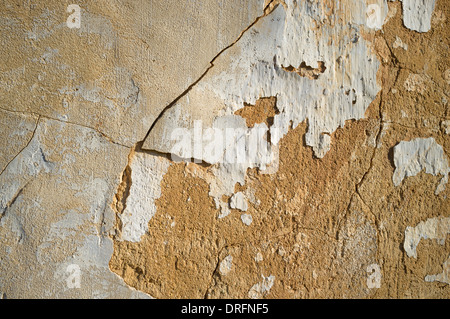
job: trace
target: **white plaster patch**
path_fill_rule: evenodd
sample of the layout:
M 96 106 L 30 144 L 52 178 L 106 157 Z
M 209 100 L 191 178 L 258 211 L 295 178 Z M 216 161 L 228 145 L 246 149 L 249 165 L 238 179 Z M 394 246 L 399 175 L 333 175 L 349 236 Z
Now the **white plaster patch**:
M 196 119 L 202 118 L 203 123 L 211 123 L 221 117 L 230 116 L 243 107 L 245 103 L 255 104 L 256 100 L 262 97 L 276 96 L 279 113 L 274 117 L 274 124 L 271 128 L 271 142 L 276 145 L 291 127 L 295 128 L 307 119 L 309 124 L 306 140 L 307 145 L 312 146 L 317 157 L 323 157 L 330 148 L 330 134 L 340 127 L 344 126 L 346 120 L 363 118 L 366 109 L 380 90 L 376 82 L 376 73 L 380 63 L 368 48 L 360 32 L 366 22 L 365 10 L 366 4 L 360 1 L 350 1 L 351 5 L 347 8 L 338 10 L 333 18 L 337 20 L 343 19 L 347 23 L 322 24 L 318 30 L 311 28 L 315 21 L 320 20 L 327 14 L 319 4 L 303 1 L 299 3 L 291 0 L 286 2 L 286 7 L 278 6 L 270 15 L 259 20 L 231 49 L 226 51 L 218 58 L 210 72 L 184 97 L 166 113 L 160 124 L 149 137 L 144 145 L 145 149 L 153 149 L 164 152 L 170 152 L 174 143 L 170 141 L 170 133 L 167 127 L 191 127 Z M 290 66 L 297 68 L 304 65 L 317 69 L 321 60 L 326 66 L 315 80 L 284 70 Z M 207 106 L 209 112 L 198 112 Z M 330 38 L 335 40 L 334 45 L 329 45 Z
M 368 27 L 375 30 L 380 30 L 385 22 L 385 20 L 387 17 L 388 12 L 387 11 L 386 1 L 377 1 L 379 2 L 383 2 L 383 3 L 380 7 L 380 3 L 373 3 L 368 5 L 366 11 L 367 19 L 366 23 L 367 27 Z M 381 9 L 383 8 L 384 10 Z
M 323 158 L 331 147 L 331 134 L 349 119 L 361 119 L 380 89 L 376 81 L 376 74 L 380 64 L 362 36 L 361 31 L 367 27 L 366 2 L 350 0 L 341 6 L 337 6 L 335 15 L 330 16 L 323 6 L 316 2 L 287 0 L 285 5 L 280 5 L 267 16 L 259 20 L 231 47 L 220 55 L 214 62 L 214 67 L 160 118 L 145 141 L 142 148 L 176 155 L 185 158 L 193 157 L 215 165 L 211 170 L 215 177 L 209 178 L 210 194 L 220 212 L 219 218 L 223 218 L 230 213 L 228 204 L 221 201 L 222 195 L 232 196 L 236 183 L 244 184 L 247 168 L 257 167 L 268 173 L 276 172 L 278 165 L 278 142 L 291 129 L 295 129 L 300 123 L 308 121 L 308 130 L 305 137 L 307 145 L 312 147 L 316 157 Z M 234 142 L 229 144 L 234 147 L 237 141 L 249 136 L 258 128 L 267 127 L 264 122 L 250 129 L 246 126 L 245 120 L 233 114 L 247 104 L 254 105 L 259 98 L 277 96 L 277 114 L 270 129 L 270 142 L 259 136 L 259 143 L 270 146 L 269 160 L 258 154 L 244 163 L 228 161 L 226 157 L 234 152 L 225 146 L 221 157 L 217 158 L 206 152 L 199 152 L 194 156 L 183 156 L 182 151 L 173 147 L 179 143 L 171 137 L 175 129 L 192 130 L 198 120 L 208 129 L 240 128 L 243 133 L 234 137 Z M 287 70 L 289 67 L 298 68 L 302 66 L 307 70 L 317 69 L 317 78 L 305 77 Z M 383 21 L 387 13 L 387 1 L 380 1 L 381 16 Z M 310 26 L 325 19 L 333 19 L 332 23 L 324 23 L 314 29 Z
M 403 21 L 405 26 L 410 29 L 415 31 L 422 32 L 428 32 L 431 28 L 431 20 L 435 5 L 435 0 L 402 0 L 403 12 Z
M 237 193 L 233 195 L 230 199 L 230 207 L 233 209 L 237 209 L 244 212 L 248 210 L 248 205 L 247 200 L 245 196 L 242 192 L 237 192 Z
M 448 181 L 448 175 L 450 171 L 445 153 L 441 145 L 437 144 L 434 138 L 418 138 L 408 142 L 403 141 L 394 147 L 394 164 L 396 168 L 393 175 L 393 182 L 395 186 L 399 186 L 405 177 L 415 176 L 424 169 L 426 173 L 436 176 L 439 174 L 444 176 L 443 177 L 435 192 L 436 195 L 443 191 Z
M 243 214 L 242 213 L 241 218 L 242 221 L 245 225 L 250 226 L 253 220 L 251 215 L 249 214 Z
M 212 168 L 212 172 L 214 177 L 209 179 L 210 186 L 210 190 L 209 195 L 214 198 L 215 203 L 218 210 L 220 207 L 220 212 L 219 219 L 223 218 L 229 215 L 230 211 L 228 203 L 221 201 L 222 194 L 233 194 L 236 183 L 240 183 L 243 186 L 245 182 L 245 178 L 246 168 L 241 165 L 222 164 Z
M 417 258 L 417 253 L 416 249 L 421 239 L 437 239 L 442 246 L 444 244 L 447 236 L 450 232 L 450 217 L 440 217 L 438 218 L 431 218 L 426 221 L 420 222 L 416 227 L 412 227 L 408 226 L 405 231 L 405 235 L 404 248 L 408 256 L 408 257 L 412 257 Z
M 262 276 L 263 280 L 260 282 L 252 286 L 252 287 L 248 293 L 248 297 L 252 299 L 260 299 L 264 297 L 270 290 L 274 284 L 275 276 L 271 275 L 272 276 L 266 277 Z
M 143 153 L 136 153 L 131 164 L 131 178 L 132 182 L 126 208 L 120 217 L 123 223 L 122 234 L 122 239 L 127 241 L 138 242 L 148 229 L 148 223 L 156 212 L 155 200 L 161 196 L 161 191 L 160 184 L 170 165 L 170 161 L 164 158 Z
M 379 64 L 375 56 L 372 56 L 358 30 L 365 21 L 363 5 L 360 1 L 353 3 L 352 10 L 355 14 L 354 21 L 348 21 L 352 28 L 336 25 L 332 27 L 324 24 L 318 32 L 310 28 L 314 19 L 324 14 L 314 3 L 304 2 L 295 4 L 291 1 L 286 1 L 287 10 L 281 5 L 259 25 L 255 26 L 256 32 L 248 32 L 237 45 L 242 53 L 238 56 L 230 56 L 232 62 L 226 70 L 201 82 L 194 90 L 205 92 L 211 92 L 226 105 L 219 114 L 224 115 L 231 114 L 243 107 L 245 103 L 254 104 L 259 97 L 277 96 L 277 107 L 281 113 L 274 117 L 274 124 L 271 128 L 271 142 L 275 144 L 288 132 L 292 120 L 292 129 L 307 119 L 309 126 L 306 138 L 307 145 L 312 146 L 317 157 L 322 158 L 330 148 L 330 134 L 345 124 L 345 120 L 362 118 L 367 107 L 379 91 L 375 77 Z M 282 68 L 290 66 L 298 67 L 303 63 L 313 68 L 319 68 L 319 61 L 324 61 L 326 70 L 315 80 L 300 76 L 294 72 L 287 72 Z M 335 46 L 330 46 L 328 41 L 336 33 L 340 34 Z M 336 13 L 336 19 L 344 18 L 345 13 Z
M 232 264 L 233 258 L 231 255 L 229 255 L 223 259 L 219 266 L 219 271 L 222 275 L 226 275 L 230 272 L 232 268 Z
M 443 272 L 439 274 L 433 275 L 428 275 L 425 277 L 425 281 L 428 282 L 440 282 L 450 284 L 450 257 L 444 262 L 443 267 Z

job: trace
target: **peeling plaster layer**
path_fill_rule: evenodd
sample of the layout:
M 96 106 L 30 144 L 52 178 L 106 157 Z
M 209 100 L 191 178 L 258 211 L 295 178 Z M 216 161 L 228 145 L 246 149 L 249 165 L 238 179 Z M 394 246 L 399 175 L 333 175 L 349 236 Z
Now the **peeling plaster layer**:
M 450 257 L 444 262 L 443 267 L 443 272 L 439 274 L 433 275 L 428 275 L 425 277 L 425 281 L 428 282 L 440 282 L 450 284 Z
M 238 192 L 231 197 L 230 202 L 230 207 L 233 209 L 238 209 L 241 211 L 247 211 L 248 209 L 248 204 L 244 194 L 242 192 Z
M 412 257 L 417 258 L 417 254 L 416 249 L 421 239 L 434 239 L 438 240 L 440 244 L 444 244 L 447 236 L 450 232 L 450 217 L 440 217 L 438 218 L 431 218 L 426 221 L 419 223 L 416 227 L 412 227 L 408 226 L 405 231 L 405 235 L 404 248 L 408 256 L 408 257 Z
M 252 215 L 248 214 L 243 214 L 242 213 L 241 218 L 242 221 L 245 225 L 250 226 L 253 221 Z
M 243 184 L 247 168 L 258 167 L 265 171 L 267 164 L 276 170 L 277 162 L 277 144 L 290 128 L 295 129 L 301 122 L 308 121 L 308 131 L 306 135 L 306 144 L 312 147 L 316 156 L 322 159 L 331 147 L 331 133 L 344 125 L 346 120 L 363 118 L 367 108 L 380 89 L 375 81 L 379 63 L 360 33 L 366 28 L 366 5 L 360 1 L 348 0 L 335 7 L 335 14 L 330 16 L 328 11 L 316 3 L 287 1 L 259 20 L 230 48 L 224 52 L 214 61 L 214 65 L 204 77 L 162 115 L 144 142 L 143 149 L 173 154 L 185 158 L 195 158 L 213 164 L 220 163 L 212 169 L 217 178 L 212 180 L 210 194 L 221 209 L 221 218 L 229 214 L 229 207 L 220 201 L 221 195 L 232 195 L 236 183 Z M 204 129 L 219 129 L 230 143 L 223 143 L 223 156 L 213 157 L 210 152 L 193 153 L 190 147 L 186 152 L 175 137 L 177 131 L 192 132 L 199 121 Z M 248 129 L 245 120 L 233 114 L 247 104 L 254 105 L 258 99 L 265 97 L 276 97 L 278 113 L 274 116 L 273 124 L 269 129 L 264 122 Z M 241 140 L 255 134 L 258 142 L 268 153 L 248 156 L 246 161 L 237 163 L 229 160 L 227 154 L 233 153 L 236 144 Z M 302 76 L 290 71 L 290 66 L 295 70 L 300 69 L 312 71 L 321 70 L 314 76 Z M 234 136 L 226 135 L 226 128 L 232 128 L 238 131 Z M 256 134 L 261 129 L 270 130 L 270 141 L 267 134 Z M 196 143 L 186 139 L 182 144 Z M 326 19 L 332 20 L 324 23 L 317 22 Z M 317 24 L 316 30 L 310 27 Z M 201 144 L 204 151 L 206 144 Z M 347 23 L 337 22 L 341 19 Z
M 336 21 L 342 19 L 348 23 L 323 23 L 316 29 L 310 28 L 320 19 L 325 19 L 326 13 L 315 3 L 303 2 L 295 4 L 287 0 L 286 8 L 280 5 L 269 15 L 257 22 L 232 48 L 221 55 L 209 73 L 159 121 L 144 144 L 144 148 L 167 152 L 172 152 L 171 132 L 178 127 L 190 128 L 194 120 L 201 120 L 206 125 L 212 125 L 214 119 L 230 115 L 244 107 L 244 103 L 255 104 L 256 100 L 262 97 L 276 96 L 279 113 L 274 118 L 274 124 L 271 128 L 271 142 L 275 144 L 284 136 L 290 127 L 294 128 L 300 123 L 308 119 L 309 127 L 306 137 L 307 145 L 312 146 L 317 157 L 323 157 L 331 146 L 329 134 L 343 126 L 346 120 L 362 118 L 366 109 L 379 91 L 375 78 L 379 63 L 370 51 L 360 33 L 365 23 L 365 4 L 360 1 L 345 1 L 332 17 L 327 17 Z M 315 81 L 284 69 L 289 66 L 300 66 L 304 64 L 312 68 L 319 68 L 322 60 L 325 66 L 324 72 Z M 333 38 L 334 46 L 328 45 Z M 201 111 L 208 106 L 208 112 Z
M 403 6 L 403 21 L 405 26 L 410 29 L 415 31 L 422 32 L 428 32 L 431 27 L 431 19 L 432 15 L 435 5 L 436 0 L 402 0 Z
M 431 32 L 418 34 L 402 26 L 401 2 L 392 3 L 388 14 L 385 0 L 350 1 L 290 0 L 244 30 L 261 12 L 263 0 L 120 1 L 120 5 L 109 2 L 87 0 L 82 3 L 82 28 L 70 31 L 64 24 L 64 4 L 54 0 L 43 2 L 11 1 L 0 3 L 0 26 L 2 37 L 0 72 L 0 223 L 0 298 L 148 298 L 147 292 L 157 297 L 293 298 L 318 297 L 363 298 L 448 297 L 449 270 L 448 245 L 419 246 L 419 259 L 403 257 L 416 255 L 420 240 L 434 238 L 443 244 L 449 234 L 448 176 L 449 124 L 445 85 L 449 83 L 447 30 L 450 11 L 444 0 L 435 1 L 439 10 L 433 18 Z M 188 154 L 182 157 L 201 159 L 213 165 L 169 164 L 165 154 L 134 153 L 154 119 L 160 119 L 154 129 L 170 136 L 174 127 L 195 130 L 195 120 L 202 120 L 202 128 L 237 129 L 217 153 Z M 267 113 L 260 112 L 253 127 L 236 113 L 268 93 L 276 105 Z M 231 160 L 240 153 L 231 147 L 253 135 L 270 151 L 254 154 L 241 164 Z M 390 158 L 397 142 L 432 135 L 434 141 L 400 146 L 396 170 L 399 186 L 407 176 L 416 176 L 407 187 L 394 187 Z M 426 29 L 428 9 L 420 9 L 434 2 L 405 1 L 417 19 L 415 29 Z M 381 288 L 372 290 L 366 284 L 368 264 L 380 265 Z M 81 289 L 68 288 L 69 267 L 80 268 Z M 415 171 L 444 176 L 433 196 L 435 178 Z M 381 30 L 385 15 L 392 19 L 387 27 L 375 34 L 365 29 Z M 381 70 L 375 62 L 366 66 L 376 53 L 384 62 Z M 368 18 L 364 15 L 378 4 L 382 12 Z M 375 72 L 383 87 L 379 95 L 373 81 Z M 220 51 L 242 31 L 242 37 L 225 51 Z M 374 51 L 363 51 L 367 41 L 372 42 Z M 162 145 L 170 150 L 173 142 L 166 139 Z M 118 183 L 125 191 L 114 196 Z M 279 145 L 281 158 L 278 172 L 277 154 Z M 412 160 L 402 158 L 412 150 Z M 334 83 L 352 86 L 335 88 Z M 376 94 L 376 102 L 366 107 Z
M 94 128 L 108 136 L 115 142 L 131 147 L 144 138 L 149 128 L 162 110 L 183 92 L 210 67 L 210 61 L 222 50 L 233 42 L 245 28 L 263 12 L 264 0 L 212 1 L 208 0 L 188 1 L 171 0 L 161 1 L 97 1 L 89 0 L 79 3 L 81 10 L 80 28 L 68 28 L 65 22 L 69 15 L 66 11 L 68 3 L 55 0 L 33 3 L 16 0 L 0 3 L 0 27 L 2 38 L 0 69 L 0 94 L 3 108 L 40 115 Z
M 443 191 L 448 181 L 448 175 L 450 171 L 445 153 L 441 145 L 437 144 L 434 138 L 418 138 L 408 142 L 403 141 L 394 147 L 394 163 L 396 168 L 393 175 L 393 182 L 395 186 L 399 186 L 405 177 L 415 176 L 424 169 L 427 174 L 438 175 L 443 175 L 443 177 L 435 192 L 436 195 Z
M 161 189 L 160 184 L 163 177 L 169 167 L 170 163 L 166 158 L 143 153 L 136 153 L 131 164 L 131 182 L 130 193 L 127 199 L 126 208 L 120 216 L 122 223 L 122 239 L 127 241 L 138 242 L 148 229 L 148 224 L 150 220 L 156 212 L 155 200 L 161 196 Z

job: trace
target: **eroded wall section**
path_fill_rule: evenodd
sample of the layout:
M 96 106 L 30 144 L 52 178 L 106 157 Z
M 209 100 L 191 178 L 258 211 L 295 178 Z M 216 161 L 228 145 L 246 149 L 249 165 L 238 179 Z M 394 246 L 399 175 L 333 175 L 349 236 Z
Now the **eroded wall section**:
M 447 0 L 419 1 L 356 0 L 334 1 L 279 0 L 185 1 L 81 1 L 79 20 L 68 21 L 70 1 L 16 1 L 0 4 L 1 52 L 0 71 L 0 230 L 0 297 L 174 298 L 449 298 L 450 230 L 449 176 L 450 116 L 448 104 L 450 80 L 449 45 L 449 8 Z

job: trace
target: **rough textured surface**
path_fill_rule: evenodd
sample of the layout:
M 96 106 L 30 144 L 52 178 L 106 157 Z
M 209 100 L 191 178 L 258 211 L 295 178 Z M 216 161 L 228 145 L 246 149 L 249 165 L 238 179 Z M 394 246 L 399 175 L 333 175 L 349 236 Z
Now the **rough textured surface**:
M 450 261 L 448 164 L 450 144 L 449 86 L 450 82 L 448 1 L 386 1 L 382 0 L 272 1 L 80 1 L 80 28 L 68 28 L 67 1 L 30 2 L 17 0 L 0 3 L 0 137 L 0 296 L 11 298 L 358 298 L 448 298 Z
M 394 164 L 396 168 L 393 175 L 393 181 L 395 186 L 399 186 L 402 181 L 405 177 L 415 176 L 422 170 L 429 174 L 437 175 L 439 174 L 444 176 L 436 189 L 436 195 L 443 191 L 448 181 L 448 175 L 450 170 L 446 156 L 444 153 L 442 146 L 438 145 L 433 138 L 423 139 L 418 138 L 408 142 L 403 141 L 394 147 Z
M 145 295 L 127 287 L 120 278 L 111 273 L 107 265 L 113 250 L 113 242 L 108 235 L 114 228 L 114 213 L 109 206 L 119 180 L 117 174 L 125 164 L 128 150 L 124 147 L 110 143 L 94 130 L 49 119 L 40 119 L 29 143 L 9 164 L 0 176 L 0 228 L 2 241 L 0 255 L 1 290 L 10 298 L 65 298 L 74 297 L 81 298 L 94 297 L 103 298 L 136 297 Z M 81 282 L 83 289 L 70 289 L 66 284 L 66 278 L 71 274 L 67 272 L 67 266 L 77 264 L 82 271 Z
M 411 257 L 417 258 L 417 247 L 421 239 L 434 239 L 438 240 L 442 244 L 444 244 L 446 239 L 447 234 L 450 233 L 450 218 L 432 218 L 424 222 L 419 223 L 416 227 L 407 227 L 405 234 L 405 239 L 404 248 L 408 256 Z
M 71 1 L 42 1 L 30 2 L 17 0 L 1 2 L 0 7 L 0 25 L 2 32 L 0 90 L 3 109 L 37 114 L 95 128 L 116 142 L 131 146 L 144 138 L 148 130 L 163 108 L 175 99 L 210 67 L 210 61 L 222 50 L 232 43 L 239 35 L 263 10 L 263 0 L 207 1 L 121 1 L 109 0 L 81 2 L 81 28 L 68 28 L 65 22 L 69 15 L 66 10 Z
M 228 116 L 245 106 L 244 103 L 253 104 L 261 97 L 277 97 L 277 108 L 279 112 L 274 117 L 271 129 L 271 142 L 277 144 L 290 127 L 294 128 L 307 119 L 309 124 L 306 139 L 307 145 L 312 146 L 316 156 L 322 158 L 330 148 L 330 134 L 349 119 L 360 119 L 378 91 L 375 78 L 379 62 L 359 33 L 366 21 L 360 13 L 365 11 L 361 1 L 345 1 L 338 6 L 332 6 L 333 15 L 316 3 L 287 1 L 284 7 L 280 5 L 265 18 L 260 20 L 245 33 L 239 42 L 220 56 L 215 63 L 215 67 L 160 119 L 144 143 L 143 148 L 173 153 L 173 141 L 170 134 L 174 127 L 189 127 L 197 119 L 208 125 L 219 118 Z M 314 28 L 310 27 L 324 18 L 329 20 Z M 198 112 L 201 107 L 207 107 L 209 112 Z M 333 47 L 329 45 L 330 37 L 336 42 Z

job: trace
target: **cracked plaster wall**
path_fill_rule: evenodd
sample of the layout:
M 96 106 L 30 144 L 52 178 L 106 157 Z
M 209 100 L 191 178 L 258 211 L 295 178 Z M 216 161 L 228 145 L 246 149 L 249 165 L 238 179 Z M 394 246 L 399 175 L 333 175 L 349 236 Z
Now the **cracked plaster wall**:
M 18 1 L 0 3 L 1 57 L 0 76 L 0 295 L 9 298 L 360 298 L 449 298 L 449 201 L 448 172 L 449 127 L 448 90 L 450 83 L 448 27 L 449 6 L 446 0 L 420 1 L 348 0 L 344 1 L 246 0 L 218 1 L 81 1 L 80 29 L 66 27 L 69 1 Z M 223 144 L 211 138 L 222 131 Z M 70 284 L 77 274 L 80 288 Z

